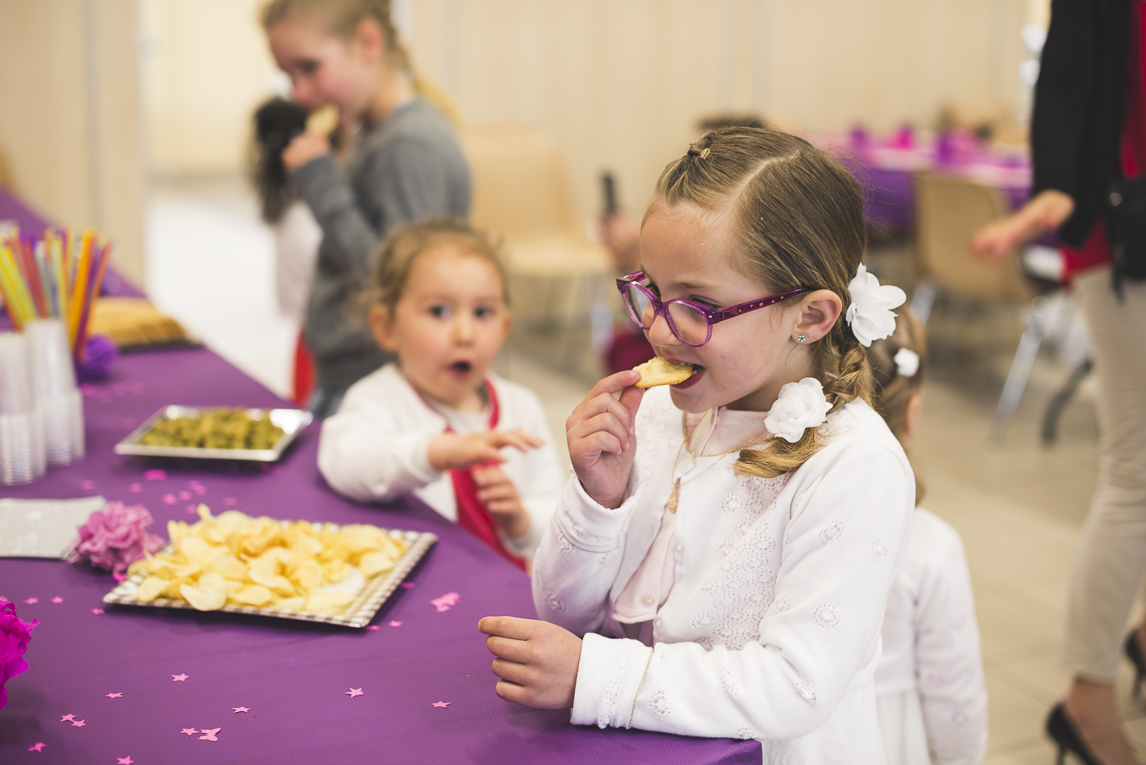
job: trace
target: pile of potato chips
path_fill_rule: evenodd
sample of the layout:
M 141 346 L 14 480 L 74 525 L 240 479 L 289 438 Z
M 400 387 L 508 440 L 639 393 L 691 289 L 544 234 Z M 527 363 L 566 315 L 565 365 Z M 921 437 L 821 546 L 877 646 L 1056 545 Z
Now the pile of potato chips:
M 227 604 L 280 610 L 334 613 L 350 604 L 367 579 L 390 570 L 409 547 L 375 526 L 359 525 L 332 526 L 305 522 L 286 522 L 265 517 L 253 518 L 235 510 L 213 516 L 204 504 L 197 509 L 201 520 L 192 525 L 177 520 L 167 523 L 172 550 L 133 563 L 127 573 L 144 575 L 136 596 L 139 601 L 147 603 L 161 597 L 184 600 L 200 611 L 218 610 Z

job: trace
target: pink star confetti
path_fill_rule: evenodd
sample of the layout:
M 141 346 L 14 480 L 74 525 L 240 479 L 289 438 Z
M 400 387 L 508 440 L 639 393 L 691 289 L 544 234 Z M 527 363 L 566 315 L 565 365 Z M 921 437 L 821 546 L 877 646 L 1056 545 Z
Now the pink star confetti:
M 233 708 L 233 713 L 245 713 L 250 711 L 248 707 L 242 706 Z
M 149 470 L 144 473 L 144 480 L 149 481 L 163 481 L 167 479 L 167 473 L 163 470 L 155 469 L 153 470 Z
M 134 765 L 134 760 L 129 756 L 121 758 L 117 757 L 117 765 Z
M 408 589 L 412 588 L 416 585 L 415 584 L 414 582 L 403 582 L 400 586 L 403 588 Z
M 198 729 L 192 728 L 183 728 L 181 731 L 182 733 L 188 735 L 186 736 L 191 736 L 199 732 Z
M 451 702 L 438 701 L 432 704 L 433 707 L 440 708 L 445 708 L 449 706 Z
M 90 610 L 93 615 L 104 615 L 104 610 L 99 608 L 94 608 Z
M 178 493 L 178 498 L 182 501 L 187 501 L 191 500 L 192 496 L 191 491 L 183 490 Z
M 37 597 L 31 597 L 23 601 L 25 604 L 32 605 L 36 604 L 39 602 Z
M 85 480 L 81 482 L 81 487 L 85 490 L 90 490 L 95 488 L 95 482 L 91 480 Z
M 70 713 L 61 717 L 60 722 L 71 721 L 75 720 L 75 715 Z
M 77 727 L 83 727 L 86 725 L 86 721 L 82 719 L 80 720 L 74 720 L 74 718 L 71 722 L 72 726 Z
M 123 694 L 120 692 L 111 693 L 105 694 L 106 697 L 110 699 L 121 698 Z
M 132 493 L 141 493 L 143 488 L 141 484 L 137 483 L 133 483 L 128 486 L 128 491 Z
M 450 592 L 446 594 L 430 601 L 435 607 L 439 613 L 447 611 L 459 602 L 460 598 L 459 594 L 455 592 Z
M 52 598 L 51 597 L 50 602 L 54 604 L 59 604 L 63 603 L 65 599 L 60 596 L 56 596 Z
M 176 504 L 178 500 L 174 494 L 167 494 L 162 497 L 162 500 L 165 504 L 172 505 Z
M 28 751 L 42 752 L 45 746 L 45 742 L 38 742 L 31 747 L 30 747 Z
M 377 631 L 381 628 L 380 627 L 376 625 L 371 625 L 364 628 L 368 631 Z
M 199 740 L 218 741 L 217 735 L 221 730 L 221 728 L 217 728 L 213 729 L 201 729 L 200 732 L 206 735 L 199 736 Z
M 204 495 L 206 492 L 206 488 L 201 484 L 197 482 L 192 482 L 188 484 L 188 488 L 195 493 L 199 495 Z
M 233 497 L 224 497 L 223 504 L 227 506 L 236 506 L 238 503 L 237 499 Z
M 135 420 L 130 418 L 126 418 L 122 421 L 122 425 L 125 430 L 132 430 L 135 426 Z
M 362 688 L 358 688 L 356 689 L 352 688 L 346 692 L 345 691 L 345 695 L 348 695 L 352 698 L 364 695 Z
M 395 628 L 401 626 L 403 622 L 398 620 L 392 620 L 387 624 L 390 626 Z
M 184 682 L 189 676 L 185 674 L 180 674 L 178 675 L 172 675 L 172 682 Z
M 184 511 L 188 514 L 193 515 L 197 514 L 197 507 L 194 505 L 187 505 Z

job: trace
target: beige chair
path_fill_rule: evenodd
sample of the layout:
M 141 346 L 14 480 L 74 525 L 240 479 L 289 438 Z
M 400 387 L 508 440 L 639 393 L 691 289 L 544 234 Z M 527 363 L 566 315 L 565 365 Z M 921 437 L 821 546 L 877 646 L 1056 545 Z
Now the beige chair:
M 511 272 L 541 276 L 569 276 L 608 272 L 608 260 L 605 250 L 589 241 L 574 209 L 565 168 L 556 143 L 540 132 L 523 126 L 466 128 L 460 137 L 473 177 L 473 200 L 471 219 L 474 224 L 504 237 Z
M 539 292 L 551 295 L 541 302 L 542 313 L 550 320 L 561 315 L 566 357 L 570 357 L 569 338 L 574 325 L 586 314 L 590 317 L 594 346 L 611 333 L 612 307 L 608 300 L 608 281 L 612 276 L 606 250 L 588 240 L 584 224 L 574 209 L 564 163 L 555 141 L 537 130 L 520 126 L 498 127 L 468 128 L 461 131 L 461 142 L 471 169 L 473 185 L 472 223 L 504 240 L 510 275 L 548 283 Z M 572 287 L 575 294 L 565 302 L 552 296 L 556 288 Z M 584 301 L 577 293 L 584 287 Z
M 922 279 L 912 298 L 912 310 L 925 324 L 937 292 L 942 292 L 971 302 L 1020 304 L 1027 307 L 1027 322 L 997 407 L 992 428 L 992 437 L 999 439 L 1017 408 L 1054 307 L 1043 295 L 1057 287 L 1056 283 L 1032 280 L 1023 269 L 1019 252 L 1007 253 L 999 263 L 989 264 L 976 259 L 970 251 L 970 239 L 982 227 L 1009 214 L 1007 206 L 997 189 L 962 177 L 923 171 L 914 177 L 917 221 L 917 251 Z

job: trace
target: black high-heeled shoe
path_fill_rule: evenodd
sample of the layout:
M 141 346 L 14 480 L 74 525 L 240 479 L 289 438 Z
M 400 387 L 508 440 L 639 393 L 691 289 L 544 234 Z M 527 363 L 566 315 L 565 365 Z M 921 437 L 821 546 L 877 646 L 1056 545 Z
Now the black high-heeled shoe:
M 1138 630 L 1136 629 L 1128 634 L 1124 642 L 1124 653 L 1133 664 L 1135 668 L 1135 679 L 1132 692 L 1133 698 L 1138 699 L 1141 694 L 1141 685 L 1146 677 L 1146 659 L 1143 655 L 1141 647 L 1137 638 Z
M 1047 718 L 1045 727 L 1047 733 L 1058 746 L 1057 765 L 1064 765 L 1065 755 L 1068 751 L 1074 755 L 1086 765 L 1103 765 L 1088 748 L 1072 722 L 1065 713 L 1064 705 L 1060 702 L 1053 707 Z

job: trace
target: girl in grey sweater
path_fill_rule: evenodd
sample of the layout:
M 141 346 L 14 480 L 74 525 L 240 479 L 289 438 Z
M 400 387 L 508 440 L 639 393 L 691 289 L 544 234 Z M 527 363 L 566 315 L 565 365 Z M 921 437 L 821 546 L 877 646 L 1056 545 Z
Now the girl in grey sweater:
M 262 22 L 276 63 L 291 79 L 294 100 L 310 110 L 332 103 L 340 112 L 340 128 L 353 136 L 345 162 L 337 167 L 326 136 L 316 131 L 301 132 L 283 151 L 283 161 L 300 193 L 324 231 L 314 278 L 310 288 L 305 319 L 305 336 L 315 360 L 317 388 L 310 407 L 319 418 L 335 412 L 348 386 L 391 360 L 376 346 L 363 319 L 357 295 L 368 283 L 379 242 L 393 226 L 430 217 L 467 217 L 471 195 L 469 171 L 450 123 L 419 94 L 418 82 L 390 19 L 390 0 L 272 0 L 263 9 Z

